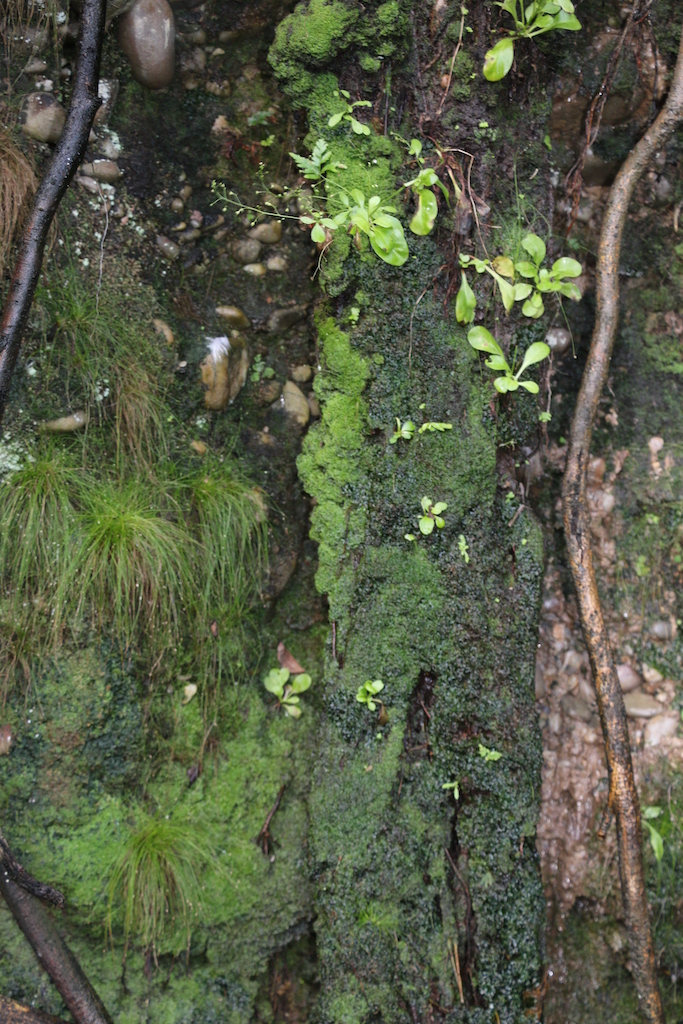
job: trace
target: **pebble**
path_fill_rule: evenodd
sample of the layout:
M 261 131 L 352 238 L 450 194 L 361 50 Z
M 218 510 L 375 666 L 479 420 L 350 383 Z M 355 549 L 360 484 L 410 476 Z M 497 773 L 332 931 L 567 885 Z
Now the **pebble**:
M 643 679 L 628 663 L 623 663 L 616 666 L 616 670 L 620 685 L 623 693 L 628 693 L 632 692 L 642 685 Z
M 601 485 L 606 471 L 606 463 L 603 458 L 595 457 L 591 457 L 589 461 L 587 476 L 587 482 L 589 487 L 597 488 Z
M 635 691 L 624 695 L 624 702 L 627 715 L 632 718 L 652 718 L 657 715 L 661 714 L 661 704 L 648 694 L 641 691 Z
M 270 405 L 278 399 L 282 390 L 282 385 L 278 381 L 272 380 L 270 381 L 264 381 L 260 382 L 256 391 L 255 398 L 259 405 Z
M 175 260 L 178 256 L 180 252 L 179 246 L 163 235 L 156 235 L 156 244 L 166 258 L 170 260 Z
M 102 101 L 101 105 L 95 115 L 93 123 L 95 127 L 102 127 L 107 124 L 114 108 L 119 91 L 119 79 L 113 79 L 101 78 L 98 87 L 98 95 Z
M 187 202 L 191 196 L 193 191 L 192 186 L 188 185 L 182 186 L 184 187 L 180 189 L 179 194 L 180 198 L 184 201 Z
M 312 393 L 307 396 L 307 400 L 309 407 L 311 417 L 316 419 L 320 418 L 321 412 L 319 403 L 317 399 Z
M 594 708 L 597 702 L 596 695 L 592 680 L 582 675 L 579 678 L 579 693 L 583 700 L 592 707 Z
M 53 144 L 57 142 L 61 134 L 66 118 L 66 111 L 53 95 L 46 93 L 34 92 L 27 95 L 22 105 L 22 131 L 28 136 L 39 141 Z
M 11 725 L 5 724 L 0 726 L 0 756 L 9 755 L 13 737 Z
M 187 41 L 193 43 L 197 46 L 202 46 L 206 44 L 207 40 L 206 31 L 202 28 L 198 28 L 186 35 Z
M 183 200 L 177 197 L 171 201 L 170 208 L 173 212 L 178 214 L 182 212 L 184 208 Z
M 79 410 L 70 415 L 44 422 L 39 427 L 44 431 L 52 433 L 72 432 L 86 426 L 89 421 L 89 415 L 87 411 Z
M 568 329 L 561 327 L 554 327 L 549 329 L 545 337 L 545 340 L 552 352 L 557 355 L 561 355 L 569 349 L 571 342 L 571 334 Z
M 197 228 L 191 227 L 184 230 L 178 235 L 179 241 L 184 243 L 198 240 L 201 236 L 201 231 Z
M 299 425 L 304 426 L 308 423 L 310 416 L 310 409 L 305 396 L 295 383 L 288 380 L 285 384 L 283 389 L 282 396 L 284 404 L 285 412 L 296 420 Z
M 169 85 L 173 77 L 175 65 L 175 25 L 173 12 L 167 0 L 138 0 L 133 8 L 119 18 L 118 33 L 119 45 L 129 60 L 134 78 L 141 84 L 150 89 L 160 89 Z
M 263 276 L 267 273 L 267 269 L 263 263 L 250 263 L 243 267 L 244 271 L 252 276 L 257 277 Z
M 572 694 L 566 694 L 560 701 L 561 709 L 570 717 L 588 723 L 592 719 L 593 709 L 582 699 Z
M 662 682 L 664 677 L 662 675 L 657 669 L 643 662 L 642 667 L 643 675 L 645 680 L 648 685 L 657 685 Z
M 103 154 L 108 160 L 117 160 L 121 153 L 121 147 L 112 139 L 107 137 L 102 140 L 100 147 Z
M 76 183 L 77 183 L 86 190 L 96 195 L 100 195 L 102 191 L 100 183 L 96 181 L 93 177 L 86 175 L 78 175 L 75 179 Z
M 244 265 L 253 264 L 257 263 L 261 248 L 261 244 L 258 240 L 250 239 L 244 239 L 234 243 L 231 249 L 233 257 L 240 263 Z
M 675 631 L 671 623 L 665 620 L 659 620 L 651 624 L 649 632 L 653 638 L 664 641 L 673 639 Z
M 279 334 L 295 325 L 305 318 L 306 314 L 306 308 L 302 306 L 294 306 L 276 310 L 270 317 L 267 323 L 267 329 L 270 334 Z
M 212 81 L 207 81 L 205 85 L 205 91 L 210 94 L 222 98 L 226 98 L 230 97 L 232 91 L 230 82 L 227 79 L 220 82 Z
M 204 456 L 208 450 L 208 446 L 204 442 L 196 440 L 190 441 L 190 446 L 199 456 Z
M 660 207 L 666 206 L 673 200 L 673 187 L 670 181 L 666 178 L 662 176 L 655 182 L 653 190 L 654 204 Z
M 313 375 L 313 371 L 311 365 L 302 364 L 292 368 L 291 373 L 292 379 L 297 383 L 304 383 L 310 381 Z
M 43 74 L 47 71 L 48 67 L 47 63 L 42 59 L 35 57 L 28 62 L 24 69 L 24 74 Z
M 220 43 L 226 43 L 234 41 L 240 35 L 239 31 L 233 30 L 224 30 L 219 33 L 218 39 Z
M 288 266 L 287 261 L 284 257 L 277 255 L 270 257 L 266 262 L 267 269 L 273 272 L 285 272 Z
M 197 74 L 201 74 L 205 71 L 207 60 L 206 53 L 201 47 L 197 46 L 182 55 L 180 62 L 183 74 L 192 73 Z
M 207 338 L 208 353 L 200 365 L 201 379 L 206 388 L 204 400 L 206 408 L 218 411 L 223 409 L 234 400 L 246 381 L 249 359 L 245 341 L 237 331 L 232 331 L 230 340 L 225 336 Z
M 216 306 L 216 314 L 227 321 L 230 326 L 237 329 L 249 328 L 251 324 L 245 313 L 237 307 L 226 305 Z
M 102 159 L 81 165 L 81 170 L 84 175 L 92 177 L 101 182 L 112 184 L 118 180 L 122 175 L 120 168 L 116 162 L 108 159 Z
M 155 318 L 152 322 L 157 333 L 163 336 L 169 346 L 172 347 L 175 342 L 174 333 L 168 324 L 161 319 Z
M 272 220 L 263 223 L 252 229 L 249 233 L 249 237 L 265 244 L 269 245 L 278 243 L 281 239 L 282 235 L 282 221 Z
M 643 736 L 644 742 L 644 746 L 649 747 L 658 746 L 662 740 L 676 735 L 680 719 L 678 713 L 672 711 L 652 717 L 645 726 Z

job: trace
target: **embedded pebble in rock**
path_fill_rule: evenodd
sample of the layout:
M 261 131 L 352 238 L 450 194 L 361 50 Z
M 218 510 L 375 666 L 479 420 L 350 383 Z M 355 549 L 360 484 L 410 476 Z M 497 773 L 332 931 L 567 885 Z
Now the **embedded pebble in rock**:
M 207 81 L 205 85 L 205 91 L 210 94 L 222 98 L 226 98 L 230 97 L 232 91 L 230 81 L 226 79 L 220 82 L 212 81 Z
M 101 184 L 92 177 L 87 175 L 77 175 L 74 180 L 78 184 L 86 190 L 96 195 L 100 195 L 102 192 Z
M 589 487 L 599 487 L 603 480 L 606 470 L 606 461 L 602 458 L 591 457 L 589 461 L 587 476 L 587 482 Z
M 249 328 L 251 325 L 249 320 L 243 311 L 236 306 L 221 305 L 216 308 L 216 314 L 227 321 L 230 326 L 237 329 L 244 328 Z
M 535 685 L 535 698 L 538 699 L 542 698 L 545 694 L 546 690 L 543 667 L 540 661 L 537 661 L 535 668 L 534 687 Z
M 172 200 L 170 205 L 170 209 L 175 213 L 180 213 L 184 210 L 184 205 L 183 200 L 177 197 Z
M 272 380 L 270 381 L 263 381 L 259 383 L 255 393 L 255 400 L 260 405 L 270 405 L 278 399 L 282 390 L 282 384 L 276 381 Z
M 201 236 L 201 231 L 197 228 L 190 227 L 182 231 L 178 236 L 179 240 L 184 243 L 198 240 Z
M 112 184 L 123 175 L 117 163 L 111 160 L 101 159 L 81 165 L 81 170 L 84 175 L 92 177 L 101 182 Z
M 11 725 L 5 724 L 0 726 L 0 756 L 9 755 L 13 737 Z
M 87 411 L 79 410 L 70 415 L 44 422 L 40 424 L 40 429 L 46 432 L 53 433 L 61 433 L 72 432 L 86 426 L 89 421 L 89 415 Z
M 267 326 L 268 332 L 272 334 L 279 334 L 298 323 L 306 317 L 306 308 L 298 305 L 277 310 L 272 314 L 268 321 Z
M 163 235 L 156 235 L 156 244 L 166 258 L 170 260 L 175 260 L 178 256 L 180 252 L 179 246 Z
M 229 403 L 233 401 L 245 383 L 249 361 L 248 352 L 244 340 L 237 331 L 232 331 L 230 341 L 225 335 L 206 339 L 209 351 L 200 365 L 202 383 L 206 386 L 204 401 L 207 408 L 217 411 L 224 409 Z
M 167 323 L 161 319 L 155 318 L 152 322 L 157 333 L 164 337 L 165 341 L 169 346 L 173 346 L 175 342 L 173 331 Z
M 310 365 L 303 364 L 302 365 L 296 366 L 291 370 L 291 378 L 297 383 L 304 383 L 310 380 L 313 375 L 313 371 Z
M 179 194 L 180 198 L 184 201 L 187 202 L 191 196 L 193 191 L 191 185 L 185 185 L 180 189 Z
M 224 30 L 219 33 L 218 39 L 220 43 L 226 43 L 234 41 L 240 35 L 239 31 L 235 30 Z
M 58 101 L 52 95 L 43 93 L 30 93 L 25 99 L 22 106 L 22 131 L 28 136 L 38 141 L 53 144 L 57 142 L 61 134 L 66 118 L 66 111 Z
M 648 694 L 641 691 L 635 691 L 624 695 L 624 702 L 627 715 L 632 718 L 651 718 L 661 713 L 661 704 Z
M 233 257 L 240 263 L 244 265 L 255 264 L 258 260 L 261 249 L 261 243 L 253 239 L 246 239 L 235 242 L 231 249 Z
M 307 396 L 307 400 L 309 407 L 310 413 L 312 418 L 320 418 L 321 412 L 318 400 L 312 393 Z
M 117 160 L 121 153 L 121 147 L 114 139 L 107 137 L 101 141 L 100 148 L 103 156 L 109 160 Z
M 188 52 L 182 54 L 180 61 L 181 72 L 184 84 L 186 79 L 190 78 L 194 81 L 197 76 L 201 76 L 206 69 L 206 65 L 207 59 L 205 51 L 200 47 L 196 47 Z
M 252 276 L 257 277 L 263 276 L 267 273 L 267 269 L 263 263 L 250 263 L 243 267 L 244 271 Z
M 95 128 L 100 128 L 107 124 L 112 113 L 118 96 L 119 88 L 119 79 L 101 79 L 98 86 L 98 95 L 102 102 L 95 115 L 93 123 Z
M 47 63 L 43 60 L 39 58 L 32 58 L 27 64 L 24 69 L 24 74 L 43 74 L 47 71 L 48 67 Z
M 675 736 L 677 732 L 680 720 L 678 712 L 673 712 L 657 715 L 650 719 L 645 726 L 643 734 L 644 747 L 657 747 L 664 740 Z
M 669 180 L 664 177 L 660 177 L 654 185 L 653 192 L 654 200 L 654 204 L 659 207 L 667 206 L 673 200 L 673 188 Z
M 571 342 L 571 334 L 568 329 L 560 327 L 554 327 L 549 329 L 545 337 L 545 341 L 548 345 L 552 353 L 557 355 L 561 355 L 569 349 Z
M 282 272 L 286 271 L 288 265 L 286 259 L 281 256 L 277 255 L 275 256 L 271 256 L 266 262 L 267 269 L 273 272 Z
M 286 413 L 294 418 L 301 426 L 305 426 L 308 422 L 310 417 L 310 409 L 306 398 L 296 384 L 291 381 L 287 381 L 284 386 L 282 396 Z
M 645 680 L 648 685 L 655 686 L 662 682 L 664 677 L 662 675 L 657 669 L 643 662 L 642 667 L 643 675 Z
M 630 693 L 642 685 L 643 681 L 642 677 L 629 664 L 623 663 L 616 666 L 616 670 L 622 692 L 626 694 Z
M 154 90 L 164 88 L 172 81 L 175 65 L 175 26 L 173 12 L 167 0 L 138 0 L 133 8 L 120 17 L 118 25 L 118 42 L 130 62 L 133 76 L 141 85 Z
M 593 708 L 595 707 L 597 699 L 595 689 L 591 680 L 583 676 L 579 676 L 579 694 L 584 701 Z
M 650 627 L 650 635 L 656 639 L 664 641 L 674 639 L 675 631 L 671 623 L 665 620 L 661 620 L 653 623 Z
M 281 239 L 282 235 L 282 221 L 272 220 L 257 226 L 249 232 L 249 237 L 265 244 L 269 245 L 278 243 Z
M 587 723 L 591 720 L 593 712 L 592 708 L 582 699 L 571 694 L 567 694 L 560 700 L 560 705 L 565 714 L 571 717 Z
M 206 44 L 207 40 L 206 31 L 202 28 L 197 28 L 187 34 L 186 38 L 188 42 L 195 44 L 197 46 L 202 46 Z

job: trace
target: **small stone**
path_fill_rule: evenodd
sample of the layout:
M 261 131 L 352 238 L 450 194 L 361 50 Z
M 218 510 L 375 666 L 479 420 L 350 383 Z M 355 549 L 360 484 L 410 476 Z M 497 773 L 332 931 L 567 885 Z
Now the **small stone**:
M 180 198 L 185 202 L 187 202 L 191 196 L 193 191 L 192 186 L 188 185 L 182 186 L 184 187 L 180 189 L 179 194 Z
M 276 272 L 282 272 L 286 271 L 288 265 L 286 259 L 281 256 L 277 255 L 275 256 L 271 256 L 266 262 L 266 266 L 269 271 Z
M 282 221 L 272 220 L 263 223 L 252 229 L 249 233 L 249 237 L 265 244 L 269 245 L 278 243 L 281 239 L 282 235 Z
M 145 87 L 155 90 L 168 86 L 172 80 L 175 66 L 175 25 L 173 12 L 167 0 L 138 0 L 134 7 L 119 18 L 118 35 L 119 45 L 129 60 L 134 78 Z
M 313 371 L 310 365 L 303 364 L 294 367 L 291 371 L 291 376 L 294 381 L 298 383 L 304 383 L 310 381 L 313 375 Z
M 181 71 L 184 75 L 189 74 L 201 75 L 205 71 L 207 59 L 205 51 L 200 47 L 196 47 L 191 50 L 183 54 L 180 59 Z
M 0 756 L 9 755 L 13 738 L 13 734 L 11 726 L 7 724 L 0 725 Z
M 226 78 L 220 82 L 211 80 L 206 82 L 205 87 L 205 91 L 210 94 L 222 98 L 226 98 L 230 97 L 232 91 L 230 82 Z
M 43 431 L 53 433 L 73 432 L 86 426 L 89 421 L 89 416 L 87 411 L 79 410 L 70 415 L 44 422 L 39 426 Z
M 179 214 L 183 212 L 184 206 L 183 200 L 179 197 L 175 197 L 170 204 L 170 208 L 174 213 Z
M 271 380 L 269 381 L 261 381 L 255 391 L 255 399 L 258 404 L 263 406 L 270 405 L 278 399 L 282 390 L 282 385 L 277 381 Z
M 572 718 L 582 721 L 586 723 L 590 722 L 592 715 L 592 708 L 582 699 L 572 694 L 567 694 L 561 699 L 560 704 L 563 712 Z
M 589 487 L 597 488 L 601 485 L 606 471 L 606 463 L 603 458 L 591 457 L 589 461 L 587 476 L 587 482 Z
M 157 333 L 163 336 L 167 344 L 171 347 L 174 345 L 175 341 L 173 331 L 167 323 L 161 319 L 155 318 L 152 322 Z
M 671 183 L 667 178 L 662 176 L 654 183 L 653 192 L 654 204 L 659 207 L 667 206 L 672 201 L 673 195 L 673 187 Z
M 187 41 L 199 46 L 204 46 L 207 41 L 206 31 L 202 28 L 198 28 L 186 35 Z
M 307 400 L 309 407 L 311 417 L 316 419 L 320 418 L 321 412 L 318 400 L 312 393 L 307 396 Z
M 216 307 L 216 314 L 227 321 L 230 326 L 237 329 L 244 329 L 249 328 L 251 324 L 245 313 L 237 307 L 233 306 L 221 306 Z
M 223 409 L 234 400 L 246 381 L 249 359 L 248 351 L 244 340 L 237 331 L 233 331 L 230 340 L 225 336 L 206 339 L 209 351 L 200 366 L 202 383 L 207 387 L 204 398 L 206 407 L 217 411 Z
M 296 384 L 291 381 L 287 381 L 284 386 L 282 394 L 286 413 L 294 418 L 301 426 L 305 426 L 308 422 L 310 417 L 310 409 L 306 398 Z
M 664 439 L 658 436 L 654 436 L 649 439 L 648 443 L 648 447 L 652 455 L 652 456 L 656 456 L 662 449 L 664 445 Z
M 649 747 L 654 747 L 659 745 L 662 740 L 676 735 L 680 719 L 678 713 L 674 712 L 667 712 L 667 713 L 656 715 L 649 720 L 645 727 L 643 736 L 644 740 L 644 746 Z
M 218 39 L 220 43 L 228 43 L 233 41 L 238 37 L 240 33 L 235 30 L 224 30 L 219 33 Z
M 122 173 L 118 165 L 115 161 L 103 159 L 93 161 L 91 164 L 84 164 L 80 167 L 84 175 L 90 176 L 99 181 L 111 184 L 115 182 L 121 177 Z
M 643 662 L 642 667 L 643 675 L 646 682 L 649 685 L 655 686 L 662 682 L 664 677 L 662 675 L 657 669 Z
M 190 225 L 195 228 L 201 228 L 204 219 L 203 214 L 198 210 L 193 210 L 190 214 Z
M 648 694 L 638 690 L 624 695 L 624 702 L 627 715 L 632 718 L 652 718 L 661 713 L 661 704 Z
M 24 74 L 44 74 L 48 68 L 47 62 L 39 58 L 35 57 L 30 59 L 24 69 Z
M 666 641 L 673 639 L 675 631 L 670 621 L 660 620 L 652 624 L 649 631 L 652 637 L 659 640 Z
M 198 89 L 201 84 L 200 78 L 192 74 L 185 74 L 182 79 L 183 88 L 187 91 L 193 91 Z
M 25 98 L 22 108 L 22 130 L 28 136 L 41 142 L 54 144 L 59 140 L 66 118 L 66 111 L 58 101 L 49 93 L 29 93 Z
M 204 442 L 196 440 L 190 441 L 190 447 L 200 456 L 204 456 L 208 450 L 208 446 Z
M 198 240 L 201 236 L 201 231 L 197 228 L 191 227 L 182 231 L 178 236 L 179 241 L 183 243 L 192 242 Z
M 257 277 L 264 276 L 267 272 L 265 265 L 261 263 L 248 263 L 243 268 L 244 271 L 252 276 Z
M 102 101 L 101 105 L 95 115 L 93 125 L 98 128 L 107 124 L 113 111 L 119 91 L 119 80 L 100 78 L 98 88 L 98 95 Z
M 253 239 L 244 239 L 234 243 L 231 249 L 233 257 L 240 263 L 244 265 L 253 264 L 257 262 L 261 249 L 261 243 Z
M 594 707 L 596 703 L 596 695 L 592 680 L 582 675 L 579 678 L 579 694 L 584 701 L 592 707 Z
M 179 246 L 163 235 L 156 235 L 156 244 L 166 258 L 170 260 L 175 260 L 178 256 L 180 252 Z
M 121 146 L 111 138 L 107 137 L 102 140 L 100 147 L 103 154 L 108 160 L 117 160 L 121 153 Z
M 306 309 L 302 306 L 293 306 L 276 310 L 269 319 L 267 325 L 268 332 L 272 334 L 279 334 L 295 325 L 305 318 L 306 314 Z
M 623 663 L 616 666 L 616 670 L 620 685 L 623 693 L 630 693 L 642 685 L 643 679 L 628 663 Z
M 561 355 L 569 349 L 571 342 L 571 334 L 568 329 L 561 327 L 554 327 L 549 329 L 545 337 L 545 340 L 552 352 L 557 355 Z
M 93 194 L 98 195 L 102 193 L 101 185 L 93 177 L 86 175 L 78 175 L 75 179 L 76 183 Z

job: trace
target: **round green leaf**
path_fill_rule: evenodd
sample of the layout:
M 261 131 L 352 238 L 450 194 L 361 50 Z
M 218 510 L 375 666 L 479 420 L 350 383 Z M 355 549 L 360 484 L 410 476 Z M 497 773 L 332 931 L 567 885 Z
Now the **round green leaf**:
M 421 533 L 426 536 L 430 535 L 433 531 L 434 527 L 434 520 L 427 516 L 420 518 L 418 523 L 419 527 Z
M 410 223 L 410 230 L 415 234 L 419 236 L 424 236 L 429 234 L 433 228 L 438 209 L 436 199 L 433 192 L 428 189 L 425 189 L 418 194 L 418 208 Z
M 285 684 L 287 683 L 290 673 L 286 668 L 272 669 L 268 674 L 264 680 L 264 685 L 267 691 L 279 697 L 283 694 Z
M 326 237 L 324 230 L 320 224 L 315 224 L 311 232 L 311 238 L 313 242 L 318 243 L 324 243 Z
M 370 234 L 370 243 L 376 254 L 385 262 L 393 266 L 402 266 L 408 258 L 409 252 L 402 225 L 395 217 L 388 217 L 391 225 L 387 227 L 376 227 Z
M 288 716 L 292 717 L 294 719 L 298 719 L 301 717 L 302 711 L 299 707 L 294 705 L 288 704 L 284 704 L 283 707 Z
M 582 273 L 582 266 L 577 260 L 567 257 L 562 257 L 552 264 L 552 271 L 556 276 L 563 277 L 579 277 Z
M 499 393 L 505 393 L 511 391 L 516 391 L 519 387 L 519 382 L 512 376 L 506 376 L 508 375 L 494 379 L 494 386 Z
M 471 329 L 468 333 L 468 340 L 470 345 L 475 349 L 495 355 L 505 356 L 499 344 L 486 328 L 478 326 Z
M 296 676 L 291 680 L 291 684 L 292 690 L 295 694 L 302 693 L 309 689 L 312 683 L 311 677 L 308 674 L 304 673 Z
M 343 117 L 343 113 L 336 113 L 331 116 L 328 121 L 328 127 L 334 127 L 340 123 Z
M 512 38 L 506 38 L 501 40 L 491 49 L 486 53 L 483 69 L 484 77 L 490 82 L 498 81 L 507 75 L 512 65 L 514 58 L 514 47 Z
M 522 246 L 531 256 L 537 268 L 540 266 L 544 259 L 546 254 L 546 248 L 545 244 L 541 238 L 533 233 L 528 233 L 522 241 Z

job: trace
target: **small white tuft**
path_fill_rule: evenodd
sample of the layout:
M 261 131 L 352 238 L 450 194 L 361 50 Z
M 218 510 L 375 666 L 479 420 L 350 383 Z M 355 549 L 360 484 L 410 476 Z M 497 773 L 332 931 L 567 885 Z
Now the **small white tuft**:
M 227 336 L 220 336 L 216 337 L 209 337 L 205 339 L 208 347 L 210 356 L 214 362 L 217 362 L 230 351 L 231 347 Z

